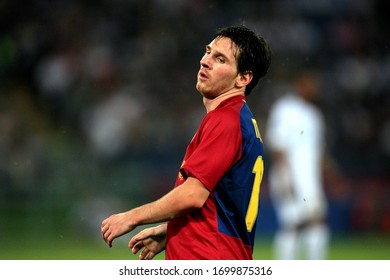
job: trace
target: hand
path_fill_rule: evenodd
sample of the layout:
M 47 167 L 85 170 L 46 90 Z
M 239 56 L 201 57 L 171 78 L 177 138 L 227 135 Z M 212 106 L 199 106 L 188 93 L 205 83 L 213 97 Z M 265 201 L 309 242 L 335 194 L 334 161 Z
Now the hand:
M 134 226 L 130 226 L 129 223 L 128 212 L 124 212 L 126 213 L 122 213 L 114 215 L 113 215 L 106 219 L 102 222 L 101 230 L 103 239 L 109 246 L 110 247 L 112 247 L 112 241 L 116 238 L 125 234 L 131 231 L 136 227 Z
M 139 258 L 142 260 L 149 260 L 153 259 L 156 255 L 165 249 L 166 245 L 166 224 L 161 225 L 154 227 L 148 228 L 143 230 L 134 236 L 129 242 L 129 246 L 132 250 L 133 254 L 136 254 L 140 249 L 144 248 L 141 252 Z

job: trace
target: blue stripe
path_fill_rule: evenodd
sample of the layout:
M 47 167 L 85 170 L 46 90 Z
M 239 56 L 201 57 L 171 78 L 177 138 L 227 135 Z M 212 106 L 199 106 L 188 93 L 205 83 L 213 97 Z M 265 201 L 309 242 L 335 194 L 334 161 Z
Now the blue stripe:
M 246 228 L 245 218 L 251 194 L 255 176 L 252 172 L 255 162 L 258 156 L 263 156 L 263 146 L 257 137 L 252 121 L 253 115 L 245 102 L 240 112 L 240 117 L 242 140 L 242 156 L 239 160 L 221 179 L 218 183 L 214 191 L 216 202 L 219 231 L 233 237 L 239 238 L 246 244 L 253 246 L 254 242 L 256 224 L 253 230 L 249 233 Z

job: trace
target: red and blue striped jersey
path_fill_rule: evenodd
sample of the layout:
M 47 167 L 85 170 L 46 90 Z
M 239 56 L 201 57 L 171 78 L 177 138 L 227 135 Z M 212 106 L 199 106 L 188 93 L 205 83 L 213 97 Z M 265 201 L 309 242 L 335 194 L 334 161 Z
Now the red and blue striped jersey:
M 256 225 L 259 203 L 260 185 L 263 173 L 263 146 L 257 124 L 243 96 L 238 96 L 224 101 L 215 109 L 207 114 L 202 121 L 198 130 L 187 148 L 181 168 L 177 178 L 175 186 L 179 186 L 190 176 L 194 177 L 201 181 L 211 193 L 203 207 L 184 216 L 175 218 L 168 222 L 167 236 L 166 259 L 252 259 Z

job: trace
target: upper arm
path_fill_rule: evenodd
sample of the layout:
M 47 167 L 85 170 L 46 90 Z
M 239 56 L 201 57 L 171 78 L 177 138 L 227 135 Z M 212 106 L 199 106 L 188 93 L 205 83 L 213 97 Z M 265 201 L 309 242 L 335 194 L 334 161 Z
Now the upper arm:
M 177 195 L 178 201 L 182 206 L 183 208 L 188 209 L 200 208 L 203 206 L 210 194 L 210 192 L 201 181 L 194 177 L 190 176 L 183 184 L 175 188 L 174 191 Z

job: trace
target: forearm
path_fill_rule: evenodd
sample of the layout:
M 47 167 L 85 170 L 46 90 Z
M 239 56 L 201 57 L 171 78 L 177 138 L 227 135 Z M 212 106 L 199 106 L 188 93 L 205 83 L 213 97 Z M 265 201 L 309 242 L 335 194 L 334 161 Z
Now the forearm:
M 209 191 L 204 186 L 201 182 L 194 178 L 189 177 L 181 186 L 175 188 L 170 192 L 158 200 L 119 214 L 113 215 L 106 219 L 102 223 L 102 234 L 103 238 L 108 245 L 112 247 L 112 241 L 116 238 L 135 229 L 137 226 L 167 221 L 174 218 L 185 214 L 203 206 L 209 195 Z
M 131 228 L 141 225 L 149 224 L 167 221 L 176 217 L 181 216 L 202 207 L 209 194 L 208 190 L 203 185 L 199 185 L 200 182 L 196 180 L 195 182 L 193 178 L 188 180 L 182 185 L 174 189 L 161 198 L 153 202 L 141 206 L 128 211 L 124 214 L 128 217 Z

